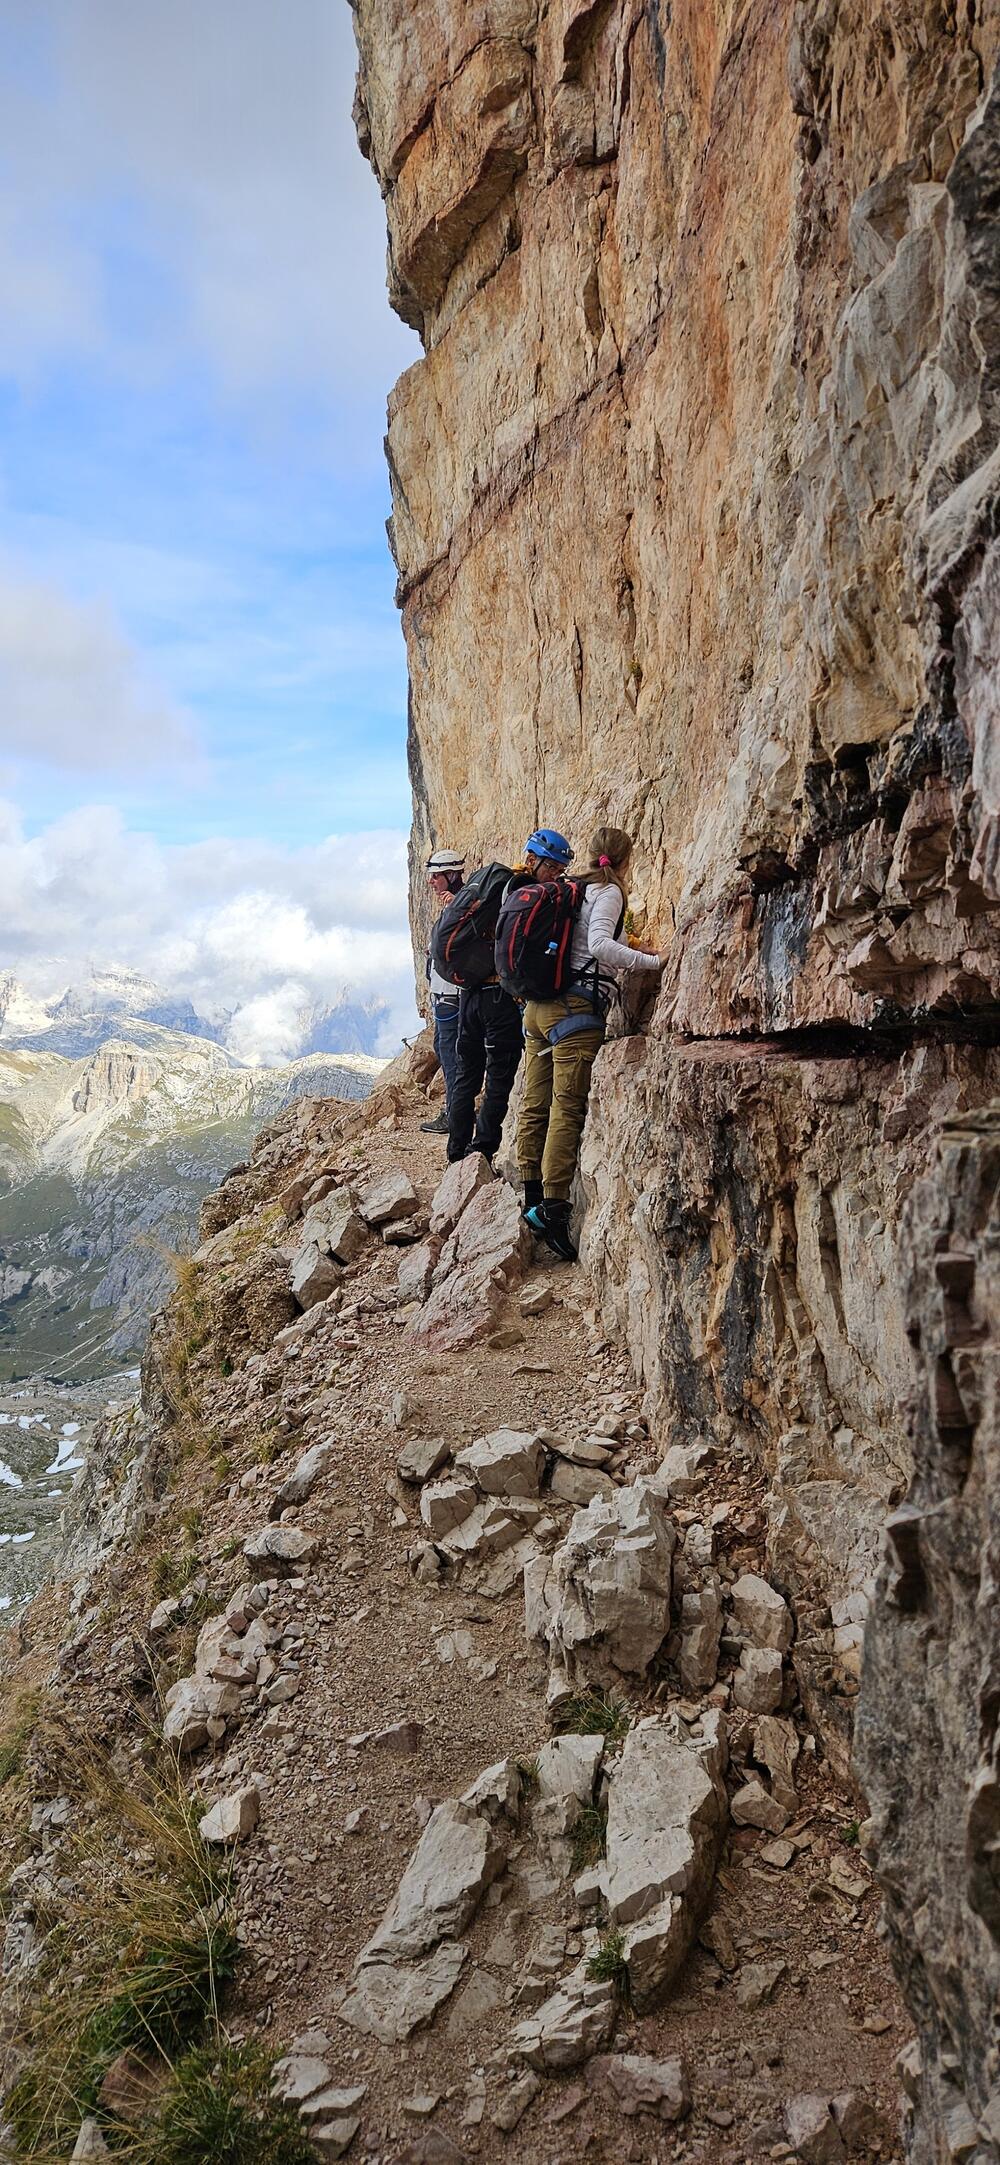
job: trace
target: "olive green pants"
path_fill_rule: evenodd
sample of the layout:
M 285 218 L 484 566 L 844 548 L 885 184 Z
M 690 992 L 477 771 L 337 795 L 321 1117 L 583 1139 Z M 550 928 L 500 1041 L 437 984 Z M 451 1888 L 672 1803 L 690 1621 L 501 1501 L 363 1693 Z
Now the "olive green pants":
M 591 1004 L 583 997 L 572 994 L 550 1001 L 527 1003 L 524 1013 L 525 1045 L 525 1077 L 517 1131 L 517 1158 L 522 1180 L 543 1181 L 546 1200 L 569 1199 L 587 1107 L 593 1063 L 603 1041 L 603 1028 L 596 1022 L 594 1029 L 569 1035 L 550 1046 L 544 1032 L 569 1012 L 586 1012 Z

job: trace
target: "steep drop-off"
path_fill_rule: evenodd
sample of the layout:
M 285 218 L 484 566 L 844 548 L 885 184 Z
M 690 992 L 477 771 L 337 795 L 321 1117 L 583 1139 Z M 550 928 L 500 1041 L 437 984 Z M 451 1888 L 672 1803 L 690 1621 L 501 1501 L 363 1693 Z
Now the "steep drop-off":
M 751 1444 L 769 1478 L 769 1551 L 797 1602 L 799 1679 L 832 1751 L 847 1757 L 864 1622 L 886 1513 L 904 1507 L 900 1555 L 883 1570 L 867 1658 L 864 1775 L 879 1835 L 897 1960 L 920 2031 L 923 2074 L 911 2070 L 918 2156 L 996 2154 L 1000 2068 L 987 2014 L 998 1985 L 995 1575 L 986 1504 L 962 1499 L 991 1445 L 990 1367 L 996 1319 L 987 1264 L 997 1222 L 983 1139 L 964 1145 L 968 1207 L 947 1200 L 955 1145 L 936 1146 L 1000 1089 L 1000 540 L 1000 107 L 997 0 L 719 0 L 481 1 L 416 10 L 405 0 L 358 0 L 359 134 L 386 196 L 392 300 L 427 348 L 390 401 L 392 528 L 410 667 L 415 925 L 422 931 L 421 864 L 432 842 L 502 854 L 542 817 L 582 840 L 594 816 L 612 817 L 637 835 L 637 905 L 673 957 L 649 1025 L 601 1055 L 583 1166 L 588 1266 L 661 1424 Z M 953 1301 L 940 1262 L 954 1250 L 972 1289 L 958 1341 L 936 1313 Z M 925 1754 L 948 1750 L 949 1773 L 926 1803 Z M 947 1886 L 926 1897 L 929 1856 L 950 1858 Z

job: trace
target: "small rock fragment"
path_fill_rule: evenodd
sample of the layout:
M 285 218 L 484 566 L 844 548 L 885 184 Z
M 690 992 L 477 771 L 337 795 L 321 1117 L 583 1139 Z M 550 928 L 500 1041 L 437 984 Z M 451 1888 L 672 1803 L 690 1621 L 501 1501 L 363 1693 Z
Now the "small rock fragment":
M 691 2091 L 686 2071 L 680 2058 L 661 2060 L 640 2053 L 597 2057 L 588 2070 L 590 2079 L 605 2089 L 619 2111 L 628 2118 L 645 2113 L 669 2123 L 683 2119 L 691 2110 Z
M 510 2084 L 499 2100 L 490 2117 L 493 2125 L 503 2133 L 510 2133 L 517 2127 L 525 2112 L 544 2087 L 541 2080 L 535 2072 L 528 2070 Z
M 751 1713 L 772 1714 L 780 1705 L 783 1683 L 782 1656 L 778 1650 L 749 1646 L 744 1648 L 739 1665 L 733 1679 L 733 1697 L 736 1704 Z
M 267 1526 L 249 1537 L 242 1549 L 254 1577 L 259 1578 L 287 1576 L 301 1572 L 315 1553 L 316 1542 L 300 1529 L 293 1526 L 279 1524 Z
M 215 1803 L 199 1822 L 199 1833 L 202 1840 L 208 1845 L 229 1845 L 243 1840 L 253 1832 L 259 1822 L 260 1796 L 256 1783 L 250 1782 Z

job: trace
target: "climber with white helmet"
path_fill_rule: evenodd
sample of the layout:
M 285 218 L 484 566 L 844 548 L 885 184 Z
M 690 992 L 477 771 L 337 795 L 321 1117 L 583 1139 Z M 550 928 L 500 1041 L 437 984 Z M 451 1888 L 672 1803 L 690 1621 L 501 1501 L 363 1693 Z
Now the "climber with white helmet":
M 456 1048 L 459 1019 L 459 995 L 457 986 L 436 971 L 428 945 L 426 969 L 432 1012 L 435 1049 L 445 1083 L 445 1108 L 435 1118 L 421 1124 L 424 1132 L 445 1136 L 448 1132 L 448 1111 L 456 1068 Z M 455 850 L 435 849 L 427 860 L 428 885 L 441 909 L 463 885 L 465 857 Z

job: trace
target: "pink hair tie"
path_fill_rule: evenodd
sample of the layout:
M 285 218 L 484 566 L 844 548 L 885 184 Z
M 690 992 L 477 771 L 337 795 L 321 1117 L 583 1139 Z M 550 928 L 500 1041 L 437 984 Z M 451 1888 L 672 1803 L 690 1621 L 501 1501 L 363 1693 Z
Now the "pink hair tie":
M 611 868 L 611 860 L 605 855 L 601 855 L 598 860 L 599 868 Z

